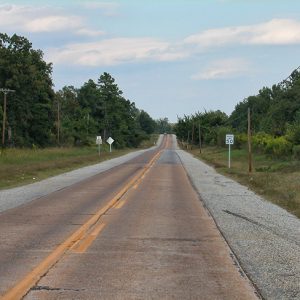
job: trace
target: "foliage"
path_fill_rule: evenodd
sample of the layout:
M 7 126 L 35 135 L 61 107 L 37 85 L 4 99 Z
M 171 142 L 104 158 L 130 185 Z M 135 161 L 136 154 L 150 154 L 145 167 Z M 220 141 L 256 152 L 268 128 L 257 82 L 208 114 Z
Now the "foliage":
M 203 113 L 197 113 L 193 115 L 189 116 L 185 116 L 182 118 L 178 118 L 178 122 L 175 126 L 175 130 L 176 134 L 179 139 L 187 142 L 193 144 L 199 144 L 199 134 L 201 137 L 201 142 L 207 144 L 212 145 L 216 145 L 218 142 L 221 146 L 223 144 L 221 140 L 223 137 L 226 124 L 228 118 L 226 114 L 218 110 L 216 111 L 206 111 Z M 200 128 L 200 134 L 198 133 Z M 224 138 L 225 141 L 225 135 Z
M 251 127 L 252 133 L 253 149 L 257 152 L 263 153 L 273 157 L 291 157 L 293 152 L 293 157 L 298 157 L 298 149 L 297 145 L 300 145 L 300 67 L 290 75 L 288 79 L 279 84 L 272 86 L 272 88 L 264 87 L 260 90 L 257 95 L 250 96 L 237 104 L 234 110 L 228 118 L 225 114 L 219 111 L 213 111 L 196 114 L 179 118 L 175 128 L 176 134 L 182 140 L 194 144 L 199 142 L 199 133 L 198 126 L 201 125 L 201 141 L 208 145 L 223 147 L 226 133 L 235 133 L 235 143 L 234 147 L 240 149 L 245 146 L 247 142 L 248 110 L 250 107 L 251 115 Z
M 108 73 L 104 72 L 99 78 L 97 82 L 90 80 L 81 87 L 66 86 L 54 93 L 51 76 L 52 70 L 52 64 L 47 64 L 43 59 L 43 53 L 39 50 L 32 49 L 32 45 L 26 38 L 15 35 L 11 37 L 5 34 L 0 34 L 0 87 L 12 89 L 16 92 L 7 96 L 7 108 L 6 141 L 9 146 L 29 147 L 53 145 L 87 145 L 95 142 L 96 135 L 101 135 L 104 141 L 111 135 L 115 141 L 114 146 L 119 148 L 124 147 L 136 147 L 143 139 L 147 139 L 149 134 L 154 132 L 156 125 L 155 121 L 144 111 L 140 111 L 135 107 L 135 103 L 125 99 L 114 78 Z M 3 104 L 0 100 L 0 117 L 2 123 Z
M 148 134 L 151 134 L 155 132 L 156 128 L 156 122 L 152 119 L 148 113 L 142 110 L 141 110 L 137 117 L 138 119 L 139 124 L 141 129 Z
M 260 133 L 254 136 L 253 136 L 252 140 L 254 149 L 262 153 L 264 153 L 273 157 L 281 157 L 290 156 L 292 153 L 293 144 L 287 140 L 285 136 L 278 137 L 274 137 L 268 134 L 262 133 Z
M 127 147 L 136 147 L 140 144 L 142 140 L 147 139 L 149 134 L 153 133 L 155 128 L 155 122 L 145 111 L 140 111 L 136 108 L 134 103 L 124 98 L 121 91 L 116 83 L 114 78 L 108 73 L 104 72 L 99 78 L 97 84 L 91 79 L 80 88 L 76 90 L 73 86 L 65 87 L 56 93 L 56 101 L 61 103 L 61 143 L 64 144 L 84 145 L 94 143 L 95 135 L 101 135 L 104 142 L 110 135 L 115 140 L 114 147 L 120 148 Z
M 34 50 L 31 43 L 25 38 L 15 35 L 10 37 L 6 34 L 0 34 L 0 87 L 15 90 L 15 93 L 9 93 L 7 96 L 7 111 L 6 138 L 7 144 L 18 146 L 30 146 L 34 144 L 41 146 L 49 144 L 50 140 L 51 130 L 53 123 L 53 117 L 51 109 L 54 98 L 51 75 L 52 69 L 52 65 L 46 63 L 43 59 L 43 53 L 39 50 Z M 11 135 L 7 134 L 10 130 Z
M 293 146 L 293 158 L 299 160 L 300 160 L 300 145 L 297 145 Z
M 169 133 L 169 134 L 173 132 L 172 126 L 169 122 L 168 118 L 164 117 L 166 118 L 161 118 L 156 121 L 156 124 L 157 132 L 161 134 L 165 133 Z
M 271 88 L 264 87 L 259 91 L 258 95 L 248 97 L 236 105 L 235 109 L 229 117 L 229 124 L 239 132 L 246 132 L 247 128 L 247 111 L 250 107 L 252 118 L 252 129 L 254 133 L 261 132 L 265 132 L 274 136 L 282 136 L 286 134 L 289 127 L 298 122 L 300 114 L 300 71 L 296 70 L 291 75 L 288 80 L 287 80 L 282 83 L 275 85 Z

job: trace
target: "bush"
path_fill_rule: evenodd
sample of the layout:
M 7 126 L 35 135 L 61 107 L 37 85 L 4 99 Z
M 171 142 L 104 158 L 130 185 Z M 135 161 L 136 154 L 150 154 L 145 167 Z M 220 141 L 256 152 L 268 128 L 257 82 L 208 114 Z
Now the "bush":
M 288 125 L 286 137 L 290 142 L 296 145 L 300 145 L 300 124 L 296 123 L 292 125 Z
M 293 146 L 293 158 L 299 160 L 300 160 L 300 145 L 297 145 Z
M 258 151 L 259 152 L 265 153 L 266 149 L 266 147 L 268 144 L 273 138 L 272 136 L 263 132 L 260 132 L 258 133 L 252 137 L 252 143 L 254 150 Z
M 277 158 L 282 157 L 290 156 L 292 154 L 293 144 L 287 140 L 284 136 L 274 138 L 273 136 L 263 133 L 258 133 L 257 135 L 253 136 L 253 145 L 254 149 L 261 152 Z
M 282 136 L 283 137 L 273 138 L 273 139 L 268 141 L 268 143 L 265 148 L 266 153 L 272 156 L 276 157 L 280 157 L 289 156 L 292 154 L 292 150 L 293 146 L 286 138 Z
M 248 139 L 247 134 L 246 134 L 240 133 L 242 134 L 237 134 L 235 135 L 235 139 L 234 144 L 237 149 L 241 149 L 243 146 L 247 145 Z

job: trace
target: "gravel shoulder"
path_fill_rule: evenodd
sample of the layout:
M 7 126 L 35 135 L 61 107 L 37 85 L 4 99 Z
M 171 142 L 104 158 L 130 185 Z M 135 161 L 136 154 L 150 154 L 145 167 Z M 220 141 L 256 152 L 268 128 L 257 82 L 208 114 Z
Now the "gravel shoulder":
M 56 176 L 31 184 L 15 188 L 8 189 L 0 191 L 0 212 L 10 209 L 29 202 L 33 200 L 49 194 L 72 185 L 78 182 L 98 174 L 106 171 L 114 167 L 124 163 L 132 159 L 149 150 L 154 149 L 160 145 L 162 140 L 162 134 L 157 141 L 157 145 L 148 149 L 132 152 L 123 156 L 102 162 L 101 163 L 85 167 L 75 170 Z
M 300 299 L 300 220 L 283 209 L 271 203 L 266 201 L 244 186 L 218 173 L 212 168 L 186 152 L 178 149 L 174 135 L 174 147 L 184 166 L 192 183 L 199 194 L 202 201 L 214 219 L 221 232 L 239 261 L 243 269 L 265 299 Z

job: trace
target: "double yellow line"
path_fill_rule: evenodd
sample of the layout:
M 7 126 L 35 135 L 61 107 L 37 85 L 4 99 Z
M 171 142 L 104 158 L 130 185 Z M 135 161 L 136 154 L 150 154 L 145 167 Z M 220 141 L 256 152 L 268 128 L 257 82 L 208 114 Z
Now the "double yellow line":
M 1 300 L 13 300 L 20 299 L 25 296 L 32 287 L 47 273 L 50 268 L 58 262 L 67 251 L 71 249 L 73 251 L 79 253 L 85 252 L 86 250 L 92 243 L 100 232 L 104 228 L 105 224 L 101 222 L 100 218 L 110 209 L 116 206 L 121 198 L 133 187 L 140 183 L 144 176 L 149 170 L 159 157 L 162 151 L 161 149 L 143 169 L 143 170 L 131 179 L 108 203 L 93 215 L 93 216 L 68 238 L 61 244 L 47 257 L 18 283 L 1 297 Z

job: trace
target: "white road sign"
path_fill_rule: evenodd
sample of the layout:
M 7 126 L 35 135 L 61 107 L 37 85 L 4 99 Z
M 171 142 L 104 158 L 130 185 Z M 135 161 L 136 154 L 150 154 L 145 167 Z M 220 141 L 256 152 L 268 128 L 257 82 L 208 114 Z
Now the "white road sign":
M 114 142 L 114 139 L 110 137 L 105 141 L 110 145 Z
M 101 145 L 102 144 L 102 140 L 101 136 L 97 136 L 96 139 L 96 143 L 97 145 Z
M 226 134 L 226 145 L 233 145 L 234 143 L 234 135 L 232 134 Z

